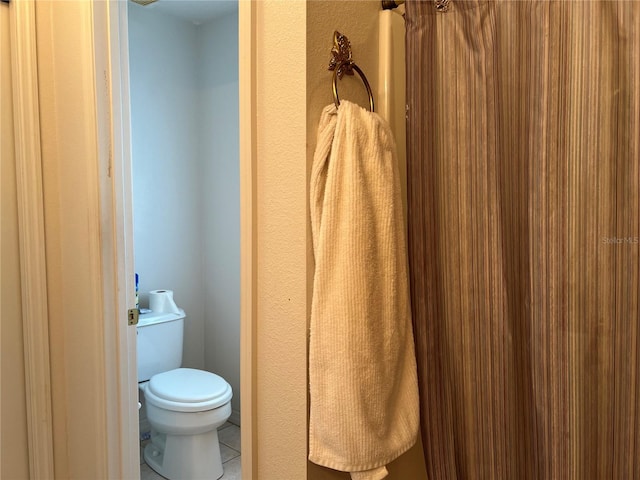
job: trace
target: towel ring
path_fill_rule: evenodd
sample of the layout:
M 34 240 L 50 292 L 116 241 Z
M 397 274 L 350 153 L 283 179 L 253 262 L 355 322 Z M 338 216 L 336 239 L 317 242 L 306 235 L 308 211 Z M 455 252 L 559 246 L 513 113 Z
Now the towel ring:
M 342 78 L 344 74 L 353 75 L 354 70 L 358 73 L 368 93 L 369 101 L 370 111 L 374 113 L 374 100 L 372 91 L 369 83 L 364 73 L 352 60 L 352 55 L 350 42 L 346 36 L 336 31 L 334 33 L 334 45 L 331 51 L 332 57 L 329 66 L 329 70 L 334 70 L 332 86 L 334 103 L 337 109 L 340 104 L 337 85 L 337 80 Z
M 364 73 L 355 63 L 351 63 L 350 67 L 357 72 L 363 82 L 368 94 L 370 111 L 374 113 L 374 100 L 372 91 L 369 83 Z M 338 73 L 336 68 L 334 71 L 332 88 L 333 92 L 334 104 L 338 107 L 340 103 L 337 86 Z

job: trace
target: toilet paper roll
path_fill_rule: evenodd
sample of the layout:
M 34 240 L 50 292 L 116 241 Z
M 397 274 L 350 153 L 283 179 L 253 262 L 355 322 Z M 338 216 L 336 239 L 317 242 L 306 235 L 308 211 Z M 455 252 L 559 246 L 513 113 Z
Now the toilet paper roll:
M 173 298 L 173 291 L 169 290 L 155 290 L 149 292 L 149 307 L 153 312 L 160 313 L 180 313 L 180 309 L 176 304 Z

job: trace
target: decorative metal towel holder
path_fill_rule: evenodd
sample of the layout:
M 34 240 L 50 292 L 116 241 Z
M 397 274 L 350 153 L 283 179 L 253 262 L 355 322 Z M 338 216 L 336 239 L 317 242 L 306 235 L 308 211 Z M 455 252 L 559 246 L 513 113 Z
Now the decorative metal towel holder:
M 329 70 L 334 70 L 332 88 L 333 86 L 333 99 L 337 108 L 340 104 L 337 85 L 337 80 L 342 78 L 344 74 L 352 76 L 354 70 L 358 73 L 367 91 L 369 98 L 370 111 L 374 113 L 374 100 L 372 91 L 369 83 L 363 71 L 353 62 L 352 57 L 351 45 L 349 39 L 344 35 L 335 30 L 334 35 L 334 44 L 331 51 L 332 55 L 329 65 Z

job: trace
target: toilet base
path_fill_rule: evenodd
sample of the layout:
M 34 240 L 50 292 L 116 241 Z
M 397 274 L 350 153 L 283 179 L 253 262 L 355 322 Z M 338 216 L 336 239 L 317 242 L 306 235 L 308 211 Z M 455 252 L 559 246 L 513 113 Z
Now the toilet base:
M 195 435 L 178 435 L 162 434 L 152 431 L 151 442 L 144 448 L 144 460 L 153 470 L 170 480 L 201 480 L 205 479 L 218 480 L 223 474 L 217 428 L 210 431 Z

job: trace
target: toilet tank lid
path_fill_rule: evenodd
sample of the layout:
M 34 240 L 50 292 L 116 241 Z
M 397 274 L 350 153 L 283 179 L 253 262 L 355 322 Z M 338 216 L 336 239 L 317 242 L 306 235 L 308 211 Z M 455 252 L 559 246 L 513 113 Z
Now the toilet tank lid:
M 221 377 L 210 372 L 187 368 L 181 368 L 154 375 L 149 382 L 148 391 L 155 400 L 164 403 L 172 403 L 172 409 L 186 411 L 211 409 L 216 408 L 228 402 L 232 396 L 232 390 L 229 384 Z
M 139 316 L 139 320 L 137 326 L 140 327 L 156 324 L 172 321 L 183 319 L 185 318 L 185 314 L 184 310 L 180 309 L 180 313 L 160 313 L 152 311 L 148 313 L 141 313 Z

